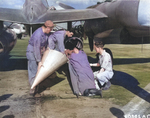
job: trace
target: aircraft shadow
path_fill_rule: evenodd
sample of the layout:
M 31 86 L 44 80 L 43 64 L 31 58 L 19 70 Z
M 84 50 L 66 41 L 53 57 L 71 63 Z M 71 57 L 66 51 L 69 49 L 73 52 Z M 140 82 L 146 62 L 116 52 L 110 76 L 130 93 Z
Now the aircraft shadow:
M 0 113 L 1 113 L 6 110 L 10 108 L 10 106 L 6 105 L 4 106 L 0 106 Z
M 0 96 L 0 102 L 7 99 L 13 95 L 14 94 L 7 94 Z M 5 111 L 11 107 L 8 105 L 3 105 L 5 106 L 0 106 L 0 113 L 4 112 Z M 9 117 L 5 116 L 2 118 L 15 118 L 13 117 Z M 11 116 L 12 116 L 12 115 L 11 114 Z
M 125 115 L 123 111 L 117 108 L 113 107 L 111 107 L 110 110 L 113 115 L 117 117 L 115 118 L 125 118 L 124 115 Z
M 7 99 L 13 95 L 14 94 L 7 94 L 0 96 L 0 102 Z
M 139 84 L 139 82 L 132 76 L 128 74 L 123 72 L 117 71 L 114 70 L 114 75 L 112 79 L 110 80 L 113 85 L 118 85 L 123 87 L 131 92 L 136 95 L 148 102 L 150 103 L 150 93 L 149 93 L 145 90 L 138 86 Z
M 0 71 L 9 71 L 17 69 L 23 70 L 27 70 L 27 59 L 26 58 L 22 59 L 18 58 L 12 59 L 10 59 L 10 56 L 6 56 L 2 58 L 0 58 Z
M 5 71 L 18 70 L 16 69 L 21 70 L 27 70 L 27 59 L 25 58 L 16 58 L 10 59 L 10 57 L 12 56 L 8 55 L 4 57 L 0 57 L 0 71 Z M 113 60 L 113 65 L 129 64 L 140 63 L 146 63 L 150 62 L 150 58 L 125 58 L 127 59 L 121 58 L 116 58 L 114 59 Z M 89 56 L 88 55 L 88 59 L 90 63 L 94 63 L 98 62 L 98 59 L 97 58 L 93 58 Z
M 150 58 L 116 58 L 114 59 L 113 60 L 113 65 L 118 65 L 129 64 L 142 63 L 149 63 L 150 62 Z M 98 56 L 97 58 L 93 58 L 89 56 L 88 55 L 88 59 L 90 63 L 97 63 L 98 61 Z
M 128 64 L 143 63 L 147 63 L 150 62 L 150 58 L 126 58 L 128 59 L 122 58 L 123 59 L 119 58 L 115 58 L 114 60 L 113 58 L 113 65 L 117 65 Z
M 3 117 L 1 118 L 15 118 L 15 116 L 13 115 L 7 115 Z

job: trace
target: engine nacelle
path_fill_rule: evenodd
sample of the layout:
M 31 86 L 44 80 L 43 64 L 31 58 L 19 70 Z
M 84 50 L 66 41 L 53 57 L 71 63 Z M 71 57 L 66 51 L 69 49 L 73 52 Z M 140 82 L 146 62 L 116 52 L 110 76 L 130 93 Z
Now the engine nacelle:
M 17 37 L 15 32 L 10 29 L 4 30 L 5 29 L 0 29 L 0 56 L 3 55 L 7 54 L 12 50 L 15 45 L 17 41 Z

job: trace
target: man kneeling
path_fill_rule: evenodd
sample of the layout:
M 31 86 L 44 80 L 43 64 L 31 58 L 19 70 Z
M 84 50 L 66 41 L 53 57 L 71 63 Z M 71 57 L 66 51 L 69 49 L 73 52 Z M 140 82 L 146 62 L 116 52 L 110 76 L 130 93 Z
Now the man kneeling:
M 94 73 L 95 82 L 96 84 L 98 80 L 99 81 L 101 89 L 104 90 L 106 90 L 110 88 L 111 84 L 109 80 L 113 77 L 114 73 L 113 70 L 112 59 L 109 53 L 106 52 L 103 47 L 104 47 L 103 41 L 99 38 L 95 38 L 94 41 L 94 48 L 97 54 L 98 52 L 99 56 L 99 61 L 96 63 L 90 64 L 90 66 L 100 66 L 100 70 L 95 72 Z M 97 88 L 98 90 L 98 85 Z
M 67 39 L 67 41 L 65 41 L 66 54 L 68 55 L 69 61 L 69 68 L 71 80 L 72 85 L 74 94 L 78 97 L 79 95 L 88 96 L 98 95 L 102 96 L 101 91 L 102 90 L 97 90 L 95 86 L 94 77 L 93 72 L 88 61 L 87 56 L 83 50 L 82 49 L 83 47 L 82 40 L 76 37 L 72 37 L 72 38 Z

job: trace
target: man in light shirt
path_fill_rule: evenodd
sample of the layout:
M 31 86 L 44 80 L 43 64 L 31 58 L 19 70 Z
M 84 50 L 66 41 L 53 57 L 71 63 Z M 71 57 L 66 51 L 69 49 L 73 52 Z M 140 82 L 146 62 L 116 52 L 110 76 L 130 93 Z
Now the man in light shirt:
M 109 89 L 110 85 L 111 87 L 111 84 L 109 80 L 113 77 L 114 74 L 113 69 L 112 60 L 110 54 L 108 53 L 103 49 L 104 45 L 101 39 L 97 38 L 95 38 L 94 41 L 94 48 L 97 53 L 99 53 L 99 59 L 98 63 L 94 63 L 89 65 L 92 66 L 99 66 L 101 67 L 99 71 L 94 72 L 95 83 L 97 84 L 97 81 L 99 81 L 102 90 L 106 90 Z

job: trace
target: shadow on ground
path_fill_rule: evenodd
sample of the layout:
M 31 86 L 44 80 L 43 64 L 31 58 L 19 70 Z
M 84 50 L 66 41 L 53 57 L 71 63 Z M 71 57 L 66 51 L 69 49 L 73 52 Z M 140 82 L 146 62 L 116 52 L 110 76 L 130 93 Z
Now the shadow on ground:
M 150 103 L 150 93 L 149 93 L 137 85 L 139 85 L 139 82 L 132 76 L 126 73 L 118 71 L 114 71 L 114 75 L 112 79 L 110 80 L 112 84 L 121 86 L 125 88 L 136 95 L 148 102 Z
M 6 110 L 10 108 L 10 106 L 8 105 L 4 105 L 6 106 L 0 106 L 0 113 L 1 113 Z
M 8 56 L 0 57 L 0 71 L 4 71 L 17 70 L 27 70 L 27 59 L 25 58 L 13 58 L 12 60 L 10 55 L 6 55 Z M 113 66 L 114 65 L 129 64 L 142 63 L 146 63 L 150 62 L 150 58 L 125 58 L 127 59 L 121 58 L 115 58 L 117 59 L 113 59 Z M 98 58 L 96 54 L 96 58 L 91 58 L 93 57 L 88 56 L 88 59 L 90 63 L 94 63 L 98 62 Z M 112 57 L 113 58 L 113 56 L 111 53 Z
M 0 97 L 0 102 L 4 100 L 6 100 L 14 94 L 6 94 L 1 96 Z M 8 105 L 3 105 L 5 106 L 0 106 L 0 113 L 1 113 L 9 109 L 11 107 Z M 2 117 L 5 118 L 14 118 L 12 117 Z
M 117 59 L 113 59 L 113 65 L 118 65 L 129 64 L 142 63 L 149 63 L 150 62 L 150 58 L 126 58 L 128 59 L 120 58 L 115 58 Z
M 12 56 L 8 55 L 7 56 L 1 57 L 0 60 L 0 71 L 5 71 L 20 70 L 27 70 L 27 59 L 25 58 L 17 58 L 13 59 L 9 58 Z M 40 93 L 47 89 L 48 88 L 49 88 L 57 84 L 65 79 L 65 78 L 58 77 L 56 74 L 56 73 L 53 73 L 52 75 L 40 83 L 38 91 L 38 93 Z M 70 77 L 68 68 L 68 64 L 66 64 L 64 65 L 55 72 L 58 72 L 60 74 L 62 74 L 66 76 L 70 85 L 71 89 L 72 87 Z
M 0 102 L 7 99 L 13 95 L 14 94 L 7 94 L 0 96 Z
M 114 75 L 112 79 L 110 80 L 112 84 L 121 86 L 125 88 L 136 95 L 148 102 L 150 103 L 150 93 L 149 93 L 137 85 L 139 85 L 139 83 L 136 78 L 135 78 L 132 76 L 128 74 L 123 72 L 117 71 L 114 70 Z M 142 63 L 146 63 L 150 62 L 150 59 L 148 58 L 134 58 L 132 59 L 113 59 L 113 65 L 126 64 Z M 94 58 L 90 57 L 88 57 L 89 62 L 92 63 L 97 63 L 98 61 L 98 57 Z M 92 70 L 95 71 L 99 70 L 99 67 L 92 67 Z
M 18 58 L 10 59 L 11 56 L 9 55 L 1 57 L 0 58 L 0 71 L 6 71 L 17 70 L 15 69 L 20 70 L 27 70 L 27 59 L 25 58 L 21 58 L 23 59 Z
M 43 81 L 39 84 L 38 92 L 36 93 L 40 93 L 49 88 L 55 85 L 64 80 L 64 78 L 60 78 L 57 76 L 53 78 L 49 77 Z
M 7 115 L 3 117 L 1 118 L 15 118 L 15 116 L 13 115 Z
M 150 93 L 149 93 L 143 89 L 138 86 L 139 83 L 135 78 L 128 74 L 123 72 L 118 71 L 114 71 L 114 75 L 112 80 L 111 78 L 111 83 L 115 85 L 118 85 L 123 87 L 130 91 L 141 98 L 147 101 L 148 102 L 150 102 Z M 6 56 L 8 57 L 2 58 L 0 60 L 0 71 L 6 71 L 18 69 L 23 69 L 27 70 L 27 59 L 10 59 L 10 56 Z M 150 62 L 150 59 L 148 58 L 138 58 L 136 59 L 113 59 L 113 61 L 114 65 L 123 64 L 143 63 L 145 63 Z M 40 92 L 43 90 L 44 90 L 49 87 L 51 87 L 56 84 L 64 80 L 66 78 L 62 78 L 56 77 L 55 78 L 47 79 L 44 81 L 43 82 L 46 86 L 43 87 Z M 68 81 L 71 87 L 72 89 L 72 87 L 69 75 L 68 65 L 66 64 L 60 68 L 57 72 L 60 74 L 65 74 L 63 75 L 67 76 Z M 90 63 L 92 62 L 96 62 L 98 60 L 96 59 L 89 57 L 88 58 Z M 97 70 L 97 68 L 93 68 L 93 71 Z
M 113 115 L 117 117 L 115 118 L 124 118 L 124 114 L 125 115 L 123 111 L 117 108 L 113 107 L 111 107 L 110 110 Z
M 70 76 L 69 71 L 68 64 L 67 63 L 65 64 L 61 67 L 55 72 L 50 76 L 43 81 L 39 84 L 39 88 L 38 93 L 40 93 L 47 89 L 48 88 L 52 87 L 53 86 L 66 79 L 67 77 L 67 79 L 72 90 L 73 90 L 72 87 Z M 62 78 L 58 77 L 56 73 L 56 72 L 62 75 L 64 75 L 64 77 Z

